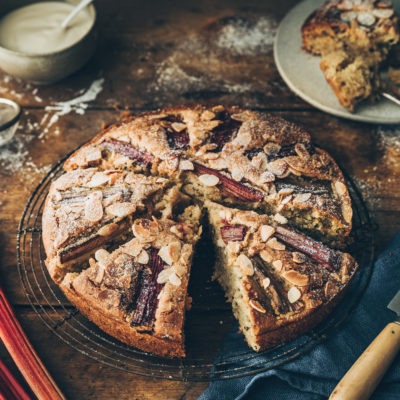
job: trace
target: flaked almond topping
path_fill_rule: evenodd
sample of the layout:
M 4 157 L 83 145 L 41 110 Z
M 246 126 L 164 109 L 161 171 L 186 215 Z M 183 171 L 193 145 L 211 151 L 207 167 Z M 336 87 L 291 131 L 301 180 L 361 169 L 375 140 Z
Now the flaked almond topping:
M 129 202 L 123 202 L 121 203 L 116 203 L 109 205 L 106 209 L 107 214 L 111 216 L 122 218 L 135 212 L 136 210 L 136 205 Z
M 292 258 L 295 263 L 300 264 L 304 263 L 305 262 L 307 258 L 303 253 L 298 252 L 294 251 L 296 252 L 292 252 Z
M 266 313 L 266 311 L 257 300 L 251 299 L 249 302 L 250 306 L 254 309 L 262 313 Z
M 173 271 L 169 276 L 169 282 L 174 285 L 176 286 L 180 286 L 181 284 L 181 280 Z
M 180 160 L 179 165 L 179 169 L 182 170 L 194 170 L 194 166 L 192 162 L 188 160 Z
M 278 154 L 281 148 L 281 147 L 279 144 L 270 142 L 266 144 L 263 149 L 266 154 L 269 155 L 269 156 Z
M 217 176 L 209 174 L 203 174 L 198 177 L 200 182 L 204 185 L 207 186 L 214 186 L 218 184 L 219 183 L 219 179 Z
M 350 223 L 351 223 L 352 219 L 353 212 L 351 207 L 346 206 L 346 204 L 342 204 L 342 214 L 345 221 L 345 222 Z
M 138 256 L 137 258 L 137 262 L 141 264 L 148 264 L 149 260 L 149 254 L 145 251 L 147 250 L 142 250 Z
M 340 181 L 336 181 L 334 185 L 335 187 L 335 189 L 338 195 L 342 197 L 342 196 L 346 194 L 347 190 L 346 186 L 341 182 Z
M 219 214 L 220 218 L 226 220 L 228 223 L 231 220 L 232 216 L 232 211 L 229 209 L 226 208 L 221 210 L 220 209 Z
M 274 215 L 274 220 L 280 224 L 286 224 L 288 221 L 284 216 L 278 213 Z
M 274 181 L 275 179 L 275 175 L 272 173 L 268 171 L 266 171 L 262 173 L 260 177 L 262 183 L 269 183 Z
M 96 276 L 94 280 L 94 281 L 96 284 L 100 284 L 103 280 L 105 272 L 105 268 L 104 265 L 100 265 L 99 263 Z
M 174 272 L 179 276 L 177 277 L 181 277 L 187 272 L 187 268 L 183 265 L 179 264 L 177 264 L 172 267 Z
M 163 247 L 162 246 L 158 253 L 162 260 L 169 265 L 171 265 L 179 259 L 181 249 L 181 245 L 180 242 L 173 242 Z
M 265 262 L 270 263 L 272 260 L 272 256 L 269 251 L 263 250 L 260 252 L 260 256 Z
M 390 18 L 394 14 L 394 10 L 390 9 L 374 9 L 372 12 L 372 14 L 376 17 L 380 19 L 386 19 Z
M 268 163 L 266 166 L 267 170 L 273 174 L 278 177 L 282 177 L 285 173 L 287 171 L 288 167 L 287 163 L 284 160 L 278 159 Z
M 289 270 L 283 274 L 284 278 L 291 283 L 297 286 L 305 286 L 308 284 L 309 280 L 307 275 L 302 274 L 295 270 Z
M 348 12 L 343 12 L 341 13 L 341 17 L 342 21 L 347 22 L 351 22 L 353 19 L 357 18 L 357 12 L 353 11 L 346 11 Z
M 381 0 L 383 1 L 378 1 L 375 5 L 377 6 L 375 7 L 386 9 L 384 8 L 389 8 L 393 7 L 393 3 L 391 1 L 385 0 Z
M 98 230 L 97 234 L 101 236 L 107 236 L 111 235 L 118 230 L 118 225 L 114 223 L 110 223 L 102 227 Z
M 177 225 L 173 225 L 170 229 L 170 232 L 174 234 L 180 238 L 182 239 L 184 235 L 183 231 L 179 230 L 178 226 Z
M 287 196 L 293 193 L 294 189 L 290 188 L 283 188 L 278 191 L 279 196 L 280 195 L 283 196 Z
M 152 221 L 148 219 L 136 219 L 132 227 L 133 234 L 138 238 L 143 241 L 152 241 L 158 233 L 159 231 L 159 225 L 156 221 Z
M 247 276 L 251 276 L 254 274 L 254 270 L 253 265 L 251 261 L 246 255 L 242 254 L 240 254 L 237 259 L 237 263 L 241 269 L 243 273 L 247 275 Z
M 96 172 L 92 177 L 88 183 L 85 185 L 88 187 L 98 187 L 103 185 L 107 183 L 110 177 L 101 172 Z
M 325 294 L 326 299 L 329 299 L 335 295 L 336 295 L 339 289 L 335 284 L 330 281 L 328 281 L 325 286 L 324 292 Z
M 275 250 L 283 251 L 286 248 L 285 245 L 280 242 L 274 237 L 270 239 L 266 242 L 267 246 Z
M 102 195 L 101 191 L 96 191 L 90 194 L 85 202 L 85 218 L 90 222 L 95 223 L 101 220 L 103 216 Z
M 167 269 L 162 270 L 159 274 L 157 278 L 157 283 L 162 284 L 163 284 L 169 281 L 169 277 L 173 271 L 172 270 L 171 268 L 167 268 Z
M 281 209 L 283 209 L 283 206 L 291 201 L 293 197 L 293 195 L 289 195 L 285 197 L 284 197 L 282 201 L 280 203 Z
M 270 278 L 267 277 L 262 280 L 262 284 L 263 288 L 267 289 L 270 285 L 271 281 L 270 282 Z
M 310 158 L 310 155 L 308 151 L 303 143 L 296 143 L 294 149 L 295 147 L 295 151 L 300 158 L 304 160 L 306 160 Z
M 177 122 L 173 122 L 172 124 L 171 122 L 171 126 L 174 131 L 179 132 L 180 132 L 186 128 L 186 125 L 182 123 Z
M 251 161 L 252 165 L 258 169 L 265 170 L 267 162 L 268 162 L 266 154 L 262 152 L 261 152 L 254 156 Z
M 283 266 L 283 264 L 281 260 L 274 260 L 272 263 L 273 266 L 278 272 L 282 270 Z
M 232 143 L 242 147 L 247 147 L 250 143 L 252 139 L 252 137 L 250 133 L 245 131 L 239 131 L 236 137 L 233 141 Z
M 105 267 L 111 263 L 111 256 L 109 252 L 104 249 L 98 249 L 95 253 L 95 258 L 97 262 L 98 262 L 100 266 L 104 266 Z
M 260 228 L 260 233 L 261 239 L 264 243 L 265 242 L 272 236 L 275 231 L 275 230 L 272 226 L 268 225 L 262 225 Z
M 216 115 L 212 112 L 208 110 L 205 110 L 201 115 L 201 119 L 206 120 L 212 120 Z
M 100 160 L 102 157 L 101 150 L 98 148 L 91 148 L 90 150 L 86 152 L 85 156 L 86 162 L 90 163 L 91 162 Z
M 295 287 L 291 287 L 288 292 L 287 296 L 290 303 L 294 303 L 300 299 L 301 297 L 301 293 L 299 289 Z
M 372 13 L 368 12 L 359 12 L 357 16 L 357 20 L 361 25 L 366 26 L 371 26 L 375 23 L 376 19 Z
M 239 182 L 243 179 L 244 175 L 240 169 L 236 167 L 233 167 L 232 170 L 231 174 L 233 179 Z
M 295 201 L 297 202 L 304 203 L 310 199 L 311 197 L 311 193 L 300 193 L 295 196 Z

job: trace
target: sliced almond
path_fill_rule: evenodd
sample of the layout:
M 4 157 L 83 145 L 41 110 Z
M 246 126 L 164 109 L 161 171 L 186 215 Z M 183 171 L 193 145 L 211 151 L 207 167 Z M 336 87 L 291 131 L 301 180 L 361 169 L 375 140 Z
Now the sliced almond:
M 199 176 L 199 180 L 203 185 L 211 187 L 216 185 L 219 183 L 219 179 L 217 176 L 210 174 L 204 174 Z
M 288 220 L 282 215 L 278 213 L 274 215 L 274 220 L 280 224 L 287 224 Z
M 267 289 L 270 285 L 271 281 L 270 282 L 270 278 L 267 277 L 262 280 L 262 284 L 263 288 Z
M 246 255 L 242 254 L 240 254 L 237 259 L 236 261 L 239 266 L 244 274 L 248 276 L 252 276 L 254 274 L 254 270 L 253 265 L 251 261 Z
M 344 196 L 346 194 L 347 190 L 346 186 L 341 182 L 340 181 L 336 181 L 334 185 L 335 186 L 335 190 L 340 197 Z
M 283 275 L 286 280 L 291 283 L 297 286 L 305 286 L 308 284 L 309 280 L 307 275 L 302 274 L 295 270 L 288 270 L 290 271 L 286 271 Z
M 335 284 L 330 281 L 328 281 L 325 286 L 324 292 L 325 294 L 326 299 L 329 299 L 336 295 L 339 289 Z
M 135 212 L 136 210 L 136 205 L 128 202 L 123 202 L 121 203 L 116 203 L 109 205 L 106 209 L 106 213 L 111 216 L 122 218 Z
M 169 265 L 171 265 L 179 259 L 181 249 L 181 245 L 180 242 L 173 242 L 168 245 L 161 247 L 161 248 L 158 253 L 162 260 Z
M 307 259 L 307 257 L 302 253 L 298 252 L 294 251 L 296 252 L 292 252 L 292 258 L 295 263 L 300 264 L 304 263 Z
M 262 313 L 266 313 L 266 311 L 257 300 L 253 299 L 252 298 L 249 302 L 250 306 L 254 309 Z
M 181 284 L 181 280 L 173 271 L 169 276 L 169 282 L 174 285 L 176 286 L 180 286 Z
M 137 262 L 141 264 L 148 264 L 149 260 L 149 254 L 145 251 L 147 250 L 142 250 L 138 256 L 137 258 Z
M 186 128 L 186 125 L 182 123 L 177 122 L 173 122 L 172 124 L 171 122 L 171 126 L 174 131 L 179 132 L 180 132 Z
M 266 166 L 267 170 L 273 174 L 278 177 L 282 177 L 286 172 L 288 168 L 288 167 L 287 163 L 283 160 L 282 159 L 278 159 L 268 163 Z
M 162 270 L 159 274 L 157 278 L 157 283 L 162 284 L 163 284 L 169 281 L 169 277 L 173 271 L 172 270 L 171 268 L 167 268 L 167 269 Z
M 295 147 L 295 151 L 299 157 L 303 159 L 304 160 L 306 160 L 310 158 L 310 155 L 308 151 L 303 143 L 296 143 Z
M 188 160 L 180 160 L 179 165 L 179 169 L 182 170 L 194 170 L 194 166 L 192 162 Z
M 206 120 L 212 120 L 216 115 L 212 112 L 208 110 L 205 110 L 201 115 L 201 119 Z
M 299 289 L 293 286 L 293 287 L 290 288 L 287 295 L 290 303 L 294 303 L 300 299 L 301 297 L 301 293 Z
M 276 271 L 280 272 L 282 270 L 283 266 L 283 264 L 281 260 L 274 260 L 272 263 L 272 264 Z
M 361 25 L 366 26 L 371 26 L 375 23 L 376 19 L 374 15 L 372 13 L 368 12 L 359 12 L 357 16 L 357 20 Z
M 286 195 L 288 196 L 284 197 L 280 203 L 280 207 L 283 208 L 283 206 L 291 201 L 293 197 L 292 195 Z
M 90 194 L 85 202 L 85 218 L 90 222 L 95 223 L 99 221 L 103 218 L 104 212 L 103 214 L 102 197 L 102 193 L 99 191 L 95 191 Z
M 266 154 L 263 152 L 261 152 L 259 153 L 253 157 L 251 161 L 252 165 L 258 169 L 265 170 L 268 160 Z
M 86 185 L 87 187 L 91 187 L 92 188 L 101 186 L 105 184 L 109 181 L 109 176 L 105 174 L 102 172 L 96 172 L 92 177 L 88 183 Z
M 134 240 L 131 240 L 123 246 L 123 252 L 133 257 L 137 257 L 139 255 L 143 248 L 143 243 L 136 239 L 132 239 Z
M 295 199 L 296 202 L 303 203 L 307 202 L 311 197 L 311 193 L 298 193 L 300 194 L 296 194 Z
M 266 171 L 262 173 L 260 177 L 261 183 L 269 183 L 274 181 L 275 179 L 275 175 L 272 173 L 268 171 Z
M 394 10 L 392 9 L 374 9 L 372 12 L 372 14 L 376 17 L 380 19 L 386 19 L 390 18 L 394 14 Z
M 105 267 L 102 265 L 98 264 L 97 273 L 95 278 L 94 281 L 96 284 L 100 284 L 103 280 L 105 272 Z
M 272 156 L 270 155 L 275 155 L 280 151 L 281 147 L 280 145 L 276 143 L 270 142 L 265 145 L 263 149 L 266 154 Z
M 293 193 L 294 189 L 290 188 L 283 188 L 278 191 L 279 196 L 280 195 L 283 196 L 287 196 Z
M 233 167 L 231 173 L 232 178 L 238 182 L 242 180 L 244 176 L 243 172 L 238 168 L 237 167 Z
M 260 256 L 265 262 L 270 263 L 272 262 L 272 256 L 270 252 L 271 251 L 263 250 L 260 252 Z
M 272 226 L 268 225 L 262 225 L 260 228 L 260 233 L 261 239 L 264 243 L 265 242 L 274 234 L 275 230 Z
M 109 265 L 112 261 L 111 254 L 107 251 L 104 249 L 98 249 L 95 253 L 95 258 L 97 262 L 98 262 L 100 266 L 105 267 Z
M 156 221 L 152 221 L 148 219 L 136 219 L 132 227 L 133 234 L 138 238 L 141 240 L 146 242 L 154 240 L 159 231 L 159 226 L 157 222 Z
M 119 229 L 118 225 L 114 223 L 110 223 L 102 227 L 98 230 L 97 234 L 101 236 L 107 236 L 111 235 Z
M 283 251 L 286 248 L 285 245 L 280 242 L 274 237 L 270 239 L 266 242 L 267 246 L 275 250 Z

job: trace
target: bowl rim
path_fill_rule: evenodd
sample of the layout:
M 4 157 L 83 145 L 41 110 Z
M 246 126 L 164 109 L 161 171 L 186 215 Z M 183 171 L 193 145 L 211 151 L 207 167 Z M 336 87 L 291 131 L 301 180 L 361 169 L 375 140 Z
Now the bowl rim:
M 97 14 L 95 6 L 94 6 L 93 2 L 86 7 L 90 8 L 93 14 L 92 23 L 90 27 L 86 33 L 77 41 L 67 47 L 60 50 L 54 52 L 42 53 L 27 53 L 9 49 L 0 45 L 0 51 L 10 55 L 28 58 L 40 58 L 52 56 L 59 55 L 68 51 L 80 43 L 89 36 L 92 32 L 94 28 L 97 21 Z M 67 0 L 54 0 L 54 2 L 59 2 L 72 4 Z M 26 6 L 21 6 L 23 7 L 18 7 L 10 11 L 16 10 Z M 49 2 L 47 1 L 39 1 L 35 3 L 45 2 Z
M 1 97 L 0 98 L 0 103 L 3 103 L 13 107 L 16 111 L 16 115 L 13 118 L 6 122 L 2 124 L 0 124 L 0 132 L 1 132 L 7 129 L 13 125 L 18 121 L 20 117 L 22 112 L 22 108 L 21 107 L 18 103 L 13 100 L 7 98 Z

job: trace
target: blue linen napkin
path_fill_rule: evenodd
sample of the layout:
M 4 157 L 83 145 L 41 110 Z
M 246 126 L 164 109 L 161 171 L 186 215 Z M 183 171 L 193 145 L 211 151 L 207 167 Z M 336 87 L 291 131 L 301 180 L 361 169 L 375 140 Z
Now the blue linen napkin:
M 268 371 L 245 377 L 212 382 L 199 398 L 199 400 L 209 400 L 213 399 L 224 400 L 243 399 L 262 400 L 320 400 L 328 398 L 338 382 L 370 343 L 386 325 L 395 318 L 395 314 L 387 309 L 387 305 L 400 288 L 400 232 L 398 232 L 384 252 L 380 255 L 375 263 L 370 281 L 358 305 L 337 331 L 331 334 L 325 342 L 314 347 L 311 351 L 288 363 Z M 371 399 L 376 400 L 400 400 L 400 356 L 398 356 L 384 377 Z M 233 330 L 226 338 L 223 346 L 229 346 L 229 342 L 237 341 L 237 333 Z

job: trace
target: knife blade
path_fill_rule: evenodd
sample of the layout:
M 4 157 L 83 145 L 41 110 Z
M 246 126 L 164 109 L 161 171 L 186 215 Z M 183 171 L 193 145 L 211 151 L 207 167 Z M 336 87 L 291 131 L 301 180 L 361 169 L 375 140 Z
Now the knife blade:
M 400 349 L 400 290 L 389 303 L 387 307 L 397 314 L 397 318 L 386 326 L 361 355 L 341 380 L 332 393 L 328 400 L 367 400 L 372 394 L 385 373 L 393 361 Z

